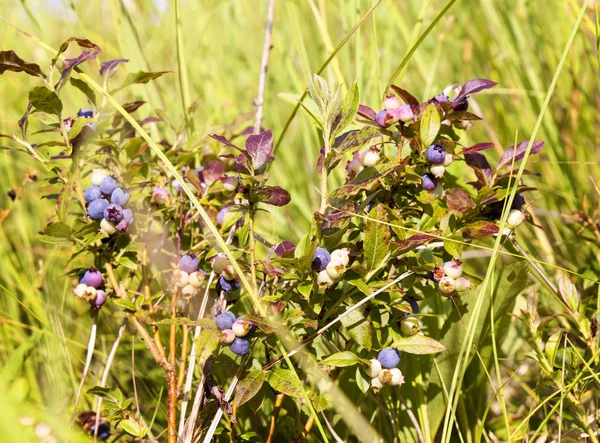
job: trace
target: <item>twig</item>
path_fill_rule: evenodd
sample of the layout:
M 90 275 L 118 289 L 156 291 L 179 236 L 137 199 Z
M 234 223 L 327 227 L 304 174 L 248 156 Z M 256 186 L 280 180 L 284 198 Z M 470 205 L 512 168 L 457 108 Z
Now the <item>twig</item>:
M 416 431 L 419 442 L 424 443 L 425 441 L 424 437 L 422 432 L 418 421 L 416 417 L 412 411 L 407 405 L 405 401 L 400 396 L 400 400 L 406 411 Z
M 120 343 L 121 339 L 126 327 L 126 320 L 125 320 L 119 330 L 108 357 L 101 381 L 100 385 L 103 389 L 106 385 L 112 364 Z M 96 411 L 95 423 L 99 423 L 100 419 L 102 405 L 103 401 L 103 397 L 99 396 Z M 99 428 L 100 427 L 96 425 L 94 429 L 94 442 L 96 442 Z
M 139 323 L 139 321 L 135 315 L 131 315 L 130 318 L 140 335 L 142 339 L 145 343 L 153 357 L 162 368 L 168 373 L 171 371 L 171 366 L 165 357 L 161 354 L 156 345 L 144 327 L 144 326 Z
M 314 423 L 314 416 L 310 415 L 302 432 L 302 433 L 296 441 L 296 443 L 299 443 L 303 441 L 307 436 L 310 432 Z
M 168 373 L 168 443 L 177 443 L 177 434 L 176 430 L 177 424 L 177 373 L 176 369 L 177 365 L 176 356 L 176 346 L 177 326 L 175 322 L 177 318 L 177 303 L 178 287 L 174 286 L 172 293 L 171 319 L 175 321 L 171 324 L 170 331 L 169 354 L 170 371 Z
M 263 118 L 264 100 L 266 77 L 267 74 L 270 51 L 272 47 L 272 31 L 274 20 L 276 0 L 270 0 L 269 3 L 267 13 L 267 18 L 264 41 L 260 75 L 259 79 L 258 96 L 254 102 L 256 109 L 256 113 L 254 127 L 254 134 L 259 134 L 261 127 Z
M 77 413 L 77 407 L 81 394 L 87 373 L 89 369 L 91 362 L 95 346 L 96 335 L 97 331 L 97 327 L 98 311 L 94 310 L 92 313 L 92 318 L 93 322 L 88 343 L 87 353 L 81 380 L 76 396 L 74 404 L 73 414 L 72 421 L 74 424 Z
M 344 443 L 343 439 L 336 433 L 333 427 L 328 420 L 325 415 L 323 411 L 321 411 L 321 415 L 322 415 L 325 422 L 335 441 L 339 443 Z
M 285 394 L 279 393 L 276 397 L 270 423 L 269 433 L 267 438 L 266 443 L 271 443 L 275 432 L 277 419 L 282 405 L 285 398 Z
M 414 273 L 413 271 L 407 271 L 391 282 L 371 294 L 345 311 L 333 320 L 308 337 L 292 350 L 287 353 L 287 357 L 290 357 L 298 352 L 308 345 L 308 344 L 321 335 L 332 326 L 369 301 L 375 297 Z M 284 359 L 284 355 L 265 365 L 262 369 L 265 371 L 270 369 Z

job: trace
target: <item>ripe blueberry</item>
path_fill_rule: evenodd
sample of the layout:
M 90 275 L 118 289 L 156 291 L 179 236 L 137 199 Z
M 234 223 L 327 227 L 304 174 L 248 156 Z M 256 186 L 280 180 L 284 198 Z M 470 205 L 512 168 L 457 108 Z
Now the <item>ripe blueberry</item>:
M 312 266 L 311 264 L 313 270 L 318 272 L 323 271 L 331 260 L 331 256 L 329 252 L 324 248 L 320 247 L 316 249 L 312 262 Z
M 97 269 L 92 267 L 87 271 L 83 275 L 80 280 L 80 283 L 97 288 L 102 285 L 103 281 L 102 275 Z
M 229 207 L 222 207 L 217 214 L 216 219 L 218 225 L 223 225 L 224 219 L 225 221 L 225 216 L 226 216 L 230 209 Z
M 113 203 L 122 206 L 126 205 L 130 198 L 129 193 L 120 188 L 116 188 L 112 193 L 110 199 L 112 204 Z
M 399 364 L 400 360 L 400 353 L 395 349 L 391 348 L 387 348 L 380 351 L 377 358 L 381 364 L 382 367 L 387 369 L 395 367 Z
M 218 328 L 221 330 L 231 329 L 236 319 L 235 315 L 230 311 L 223 310 L 217 314 L 214 318 L 214 320 Z
M 409 296 L 408 301 L 411 307 L 413 315 L 414 314 L 418 314 L 419 310 L 419 307 L 415 298 L 414 297 L 410 297 Z
M 103 214 L 105 219 L 112 223 L 117 223 L 123 220 L 123 211 L 120 205 L 112 203 L 105 208 Z
M 181 270 L 187 272 L 188 274 L 194 272 L 198 271 L 198 260 L 196 256 L 192 254 L 186 254 L 181 257 L 179 261 L 179 266 Z
M 101 191 L 105 196 L 109 197 L 116 188 L 117 188 L 118 184 L 116 180 L 112 177 L 110 176 L 106 176 L 101 182 L 99 186 L 101 190 Z
M 100 309 L 106 301 L 107 299 L 107 294 L 102 290 L 97 290 L 96 294 L 96 298 L 92 301 L 90 303 L 93 309 Z
M 131 224 L 133 221 L 133 215 L 131 209 L 123 209 L 123 220 L 126 222 L 127 226 L 131 225 Z
M 514 209 L 521 210 L 525 203 L 524 197 L 519 193 L 517 193 L 514 198 L 511 207 L 511 209 Z
M 97 186 L 89 186 L 84 192 L 84 197 L 86 201 L 86 202 L 90 203 L 96 200 L 101 197 L 102 193 L 99 187 Z
M 84 118 L 93 118 L 93 110 L 87 109 L 80 109 L 77 114 L 77 117 Z
M 445 148 L 441 145 L 436 143 L 428 147 L 425 153 L 426 158 L 430 163 L 435 164 L 440 164 L 444 162 L 446 158 L 446 152 Z
M 104 441 L 110 438 L 111 434 L 109 425 L 107 423 L 101 422 L 98 426 L 98 431 L 97 435 L 100 440 Z M 94 435 L 95 431 L 95 425 L 92 425 L 89 430 L 89 435 Z
M 87 211 L 89 217 L 95 220 L 101 220 L 104 216 L 104 211 L 110 202 L 104 199 L 96 199 L 88 205 Z
M 232 280 L 228 280 L 222 276 L 220 276 L 216 286 L 217 292 L 218 293 L 222 292 L 220 291 L 231 292 L 236 291 L 240 287 L 238 282 L 234 279 Z
M 436 179 L 430 174 L 426 174 L 422 176 L 422 187 L 424 190 L 431 191 L 435 189 L 436 185 Z
M 249 351 L 250 346 L 250 342 L 247 340 L 242 338 L 236 337 L 230 346 L 231 351 L 236 354 L 241 356 L 247 354 Z

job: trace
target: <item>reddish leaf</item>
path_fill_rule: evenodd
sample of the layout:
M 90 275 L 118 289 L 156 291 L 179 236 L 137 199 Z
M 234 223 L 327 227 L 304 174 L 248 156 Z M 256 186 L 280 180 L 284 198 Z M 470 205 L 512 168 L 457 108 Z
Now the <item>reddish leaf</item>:
M 293 243 L 287 240 L 285 240 L 276 247 L 274 251 L 277 256 L 281 258 L 289 257 L 293 257 L 293 254 L 296 247 Z
M 402 254 L 409 251 L 413 250 L 419 246 L 424 245 L 439 238 L 435 236 L 427 234 L 416 234 L 406 239 L 397 242 L 393 242 L 397 249 L 396 254 Z
M 147 102 L 140 100 L 137 101 L 131 102 L 130 102 L 123 105 L 123 107 L 128 113 L 132 113 L 139 109 L 139 108 Z
M 45 76 L 41 69 L 37 64 L 24 61 L 12 50 L 9 51 L 0 51 L 0 75 L 7 71 L 16 72 L 24 72 L 32 76 L 37 76 L 45 79 Z
M 160 122 L 164 120 L 160 119 L 162 118 L 150 116 L 148 117 L 147 117 L 139 124 L 143 125 L 147 124 Z
M 446 191 L 446 201 L 448 208 L 452 211 L 458 212 L 460 213 L 465 211 L 472 207 L 473 207 L 474 203 L 468 192 L 463 189 L 459 188 L 452 188 Z
M 493 178 L 493 172 L 487 160 L 484 155 L 477 153 L 470 154 L 465 154 L 464 156 L 466 164 L 473 169 L 478 180 L 481 184 L 488 185 L 492 184 Z
M 447 114 L 446 114 L 444 118 L 451 121 L 477 121 L 482 120 L 482 118 L 470 112 L 451 112 Z
M 470 80 L 465 83 L 462 88 L 458 95 L 454 98 L 454 102 L 457 102 L 464 97 L 481 91 L 487 89 L 489 89 L 497 85 L 497 83 L 490 80 L 485 79 L 481 78 L 475 78 L 477 79 Z
M 419 100 L 407 91 L 397 86 L 393 85 L 391 85 L 391 89 L 403 99 L 405 103 L 412 105 L 418 106 L 419 104 Z
M 211 186 L 213 183 L 221 178 L 224 170 L 224 166 L 221 162 L 217 161 L 211 161 L 205 165 L 200 173 L 201 179 L 207 186 Z
M 481 151 L 493 148 L 494 147 L 494 143 L 488 142 L 484 142 L 486 143 L 479 143 L 467 148 L 464 148 L 462 151 L 463 154 L 472 154 Z
M 119 64 L 123 63 L 127 63 L 130 59 L 114 59 L 116 60 L 112 60 L 105 62 L 101 63 L 100 75 L 106 75 L 107 77 L 111 77 L 116 71 L 117 68 Z
M 524 141 L 515 146 L 509 147 L 504 153 L 498 163 L 497 167 L 498 171 L 504 167 L 509 166 L 513 164 L 513 155 L 515 163 L 520 160 L 525 156 L 528 146 L 528 142 Z M 541 151 L 544 144 L 544 142 L 537 141 L 539 142 L 534 142 L 530 152 L 530 154 L 535 154 Z
M 222 144 L 235 149 L 239 151 L 244 152 L 244 150 L 235 145 L 226 139 L 224 136 L 216 134 L 210 134 L 209 137 L 213 138 L 213 139 Z
M 486 237 L 491 236 L 496 234 L 500 231 L 498 227 L 495 223 L 488 221 L 478 221 L 473 223 L 472 223 L 463 228 L 462 234 L 465 239 L 473 239 Z
M 367 106 L 361 105 L 359 103 L 357 114 L 362 117 L 366 119 L 371 121 L 375 121 L 376 114 L 374 110 Z
M 257 196 L 259 201 L 276 206 L 283 206 L 287 204 L 291 201 L 291 197 L 289 192 L 278 186 L 265 186 L 257 191 Z
M 274 159 L 272 155 L 273 147 L 273 140 L 272 131 L 268 130 L 256 135 L 250 135 L 245 142 L 245 148 L 252 161 L 253 168 L 258 169 Z
M 54 59 L 52 60 L 52 64 L 55 64 L 58 58 L 68 47 L 71 42 L 76 42 L 80 47 L 85 48 L 78 57 L 70 59 L 65 59 L 62 63 L 62 71 L 61 76 L 54 88 L 58 91 L 62 87 L 73 69 L 80 64 L 86 61 L 95 59 L 102 51 L 99 46 L 87 39 L 82 39 L 71 37 L 62 44 Z

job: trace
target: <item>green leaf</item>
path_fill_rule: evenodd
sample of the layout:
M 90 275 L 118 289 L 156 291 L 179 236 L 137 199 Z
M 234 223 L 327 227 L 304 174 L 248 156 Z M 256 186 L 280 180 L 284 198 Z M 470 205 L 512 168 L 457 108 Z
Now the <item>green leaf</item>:
M 171 72 L 169 71 L 147 72 L 141 71 L 136 72 L 138 73 L 129 73 L 125 81 L 117 90 L 120 90 L 131 85 L 136 84 L 145 84 L 162 76 L 166 74 Z M 115 90 L 111 92 L 116 92 Z
M 63 106 L 60 99 L 56 93 L 43 86 L 38 86 L 31 89 L 29 93 L 29 100 L 37 110 L 51 114 L 58 115 L 62 112 Z
M 334 137 L 341 133 L 355 118 L 359 105 L 360 97 L 357 80 L 355 81 L 343 100 L 340 112 L 339 112 L 334 121 L 332 127 L 331 136 Z
M 371 271 L 379 267 L 389 251 L 390 235 L 390 230 L 388 225 L 377 221 L 387 222 L 387 214 L 382 205 L 378 205 L 372 209 L 369 215 L 370 218 L 367 222 L 364 243 L 365 266 L 367 271 Z
M 421 116 L 420 131 L 420 136 L 423 147 L 427 147 L 434 142 L 439 132 L 441 125 L 440 116 L 437 108 L 435 104 L 431 103 L 425 110 Z
M 238 407 L 252 399 L 260 390 L 266 378 L 266 373 L 261 370 L 251 370 L 245 378 L 238 383 L 235 393 L 235 402 Z
M 135 312 L 137 309 L 133 302 L 127 299 L 123 298 L 119 299 L 116 299 L 112 302 L 118 306 L 122 307 L 127 310 Z
M 360 362 L 360 358 L 354 353 L 350 351 L 341 351 L 343 352 L 338 352 L 331 355 L 319 363 L 322 365 L 325 365 L 337 367 L 344 367 L 356 365 Z
M 463 246 L 463 239 L 461 235 L 457 234 L 454 234 L 448 238 L 444 240 L 444 248 L 452 257 L 459 258 L 462 256 Z
M 567 302 L 572 311 L 577 312 L 579 307 L 579 298 L 576 287 L 574 285 L 565 273 L 560 274 L 558 282 L 559 290 Z
M 341 319 L 341 323 L 346 329 L 351 338 L 355 340 L 358 344 L 367 350 L 370 350 L 372 346 L 372 327 L 361 312 L 361 311 L 357 309 Z
M 446 347 L 432 338 L 424 335 L 417 334 L 394 342 L 393 347 L 400 351 L 412 354 L 432 354 L 442 352 L 446 350 Z
M 72 141 L 77 135 L 79 135 L 84 126 L 95 121 L 93 118 L 77 118 L 73 124 L 73 125 L 70 132 L 69 133 L 69 137 Z
M 44 234 L 48 236 L 54 237 L 65 238 L 70 238 L 72 234 L 71 228 L 67 224 L 63 222 L 54 222 L 48 224 L 44 229 Z
M 122 255 L 118 260 L 119 265 L 126 267 L 128 269 L 132 270 L 136 270 L 138 269 L 138 265 L 131 257 L 127 255 Z
M 268 374 L 268 384 L 275 390 L 291 397 L 302 398 L 303 396 L 303 392 L 301 383 L 295 374 L 291 370 L 283 369 L 278 369 Z
M 86 391 L 88 394 L 95 395 L 102 397 L 106 397 L 110 391 L 110 388 L 98 386 L 94 386 Z
M 127 155 L 130 159 L 134 159 L 141 154 L 146 150 L 148 146 L 146 142 L 140 137 L 134 137 L 127 143 L 125 147 L 125 151 Z
M 69 80 L 71 84 L 71 85 L 75 87 L 81 91 L 88 99 L 95 107 L 96 105 L 96 96 L 94 92 L 83 80 L 72 78 Z
M 129 434 L 137 437 L 141 437 L 145 434 L 142 434 L 143 430 L 143 429 L 135 420 L 131 419 L 127 419 L 120 422 L 120 426 Z
M 199 364 L 201 365 L 212 355 L 219 345 L 219 341 L 220 331 L 216 329 L 204 329 L 200 334 L 195 340 L 196 348 L 199 351 L 197 356 Z
M 357 367 L 355 375 L 356 383 L 361 392 L 365 393 L 369 390 L 370 386 L 370 381 L 366 378 L 361 369 L 361 367 Z

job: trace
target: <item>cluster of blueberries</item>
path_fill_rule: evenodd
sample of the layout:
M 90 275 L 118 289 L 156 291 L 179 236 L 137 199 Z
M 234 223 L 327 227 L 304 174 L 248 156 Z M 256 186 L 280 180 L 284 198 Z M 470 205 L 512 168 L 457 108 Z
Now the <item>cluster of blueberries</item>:
M 312 262 L 312 269 L 318 273 L 317 278 L 317 283 L 320 288 L 325 289 L 331 288 L 337 281 L 341 279 L 345 272 L 350 260 L 349 256 L 350 250 L 346 248 L 342 249 L 337 249 L 330 253 L 324 248 L 320 247 L 316 249 Z
M 438 286 L 441 292 L 446 295 L 449 296 L 456 292 L 460 293 L 471 289 L 471 280 L 462 277 L 463 270 L 462 263 L 458 260 L 452 260 L 447 262 L 443 263 L 441 267 L 435 267 L 432 275 L 434 281 L 438 282 Z
M 371 359 L 369 365 L 366 370 L 366 374 L 371 378 L 371 387 L 377 391 L 383 388 L 384 383 L 394 386 L 401 386 L 405 381 L 404 377 L 398 366 L 400 362 L 400 352 L 392 347 L 379 351 L 377 359 Z
M 235 315 L 230 311 L 222 310 L 213 318 L 217 326 L 221 330 L 220 339 L 219 337 L 221 343 L 228 344 L 231 351 L 237 355 L 241 356 L 247 354 L 250 348 L 250 343 L 247 336 L 256 329 L 255 325 L 241 316 L 236 319 Z
M 119 232 L 125 232 L 133 221 L 133 215 L 131 209 L 123 208 L 129 201 L 130 197 L 128 192 L 119 187 L 117 180 L 108 174 L 108 172 L 102 169 L 94 169 L 91 174 L 91 185 L 84 191 L 84 198 L 88 204 L 87 209 L 88 216 L 94 220 L 100 220 L 100 226 L 103 232 L 109 235 Z
M 192 254 L 186 254 L 181 257 L 179 261 L 179 269 L 174 272 L 173 279 L 174 284 L 181 289 L 181 293 L 183 296 L 190 297 L 196 294 L 203 284 L 206 277 L 205 271 L 199 269 L 198 260 L 196 256 Z
M 236 279 L 236 274 L 234 269 L 226 255 L 223 253 L 218 253 L 212 260 L 212 268 L 215 273 L 219 275 L 216 287 L 217 292 L 219 295 L 222 291 L 229 292 L 233 292 L 240 288 L 239 282 Z
M 81 277 L 79 283 L 73 291 L 75 296 L 86 300 L 89 302 L 93 309 L 100 309 L 107 299 L 107 295 L 105 291 L 99 288 L 103 285 L 103 277 L 99 270 L 91 266 Z

